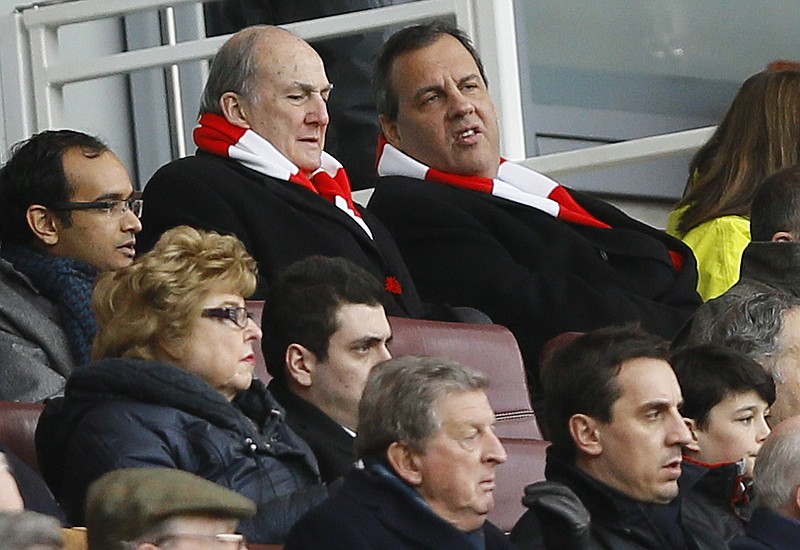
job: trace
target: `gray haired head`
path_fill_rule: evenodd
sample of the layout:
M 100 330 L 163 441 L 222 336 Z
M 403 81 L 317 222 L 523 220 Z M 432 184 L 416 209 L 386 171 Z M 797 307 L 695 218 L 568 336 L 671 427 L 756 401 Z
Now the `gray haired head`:
M 728 305 L 704 327 L 692 327 L 695 343 L 708 343 L 720 345 L 745 354 L 760 363 L 779 383 L 784 378 L 778 370 L 777 358 L 781 349 L 781 332 L 783 328 L 786 312 L 800 306 L 800 298 L 776 292 L 777 293 L 760 293 L 744 296 L 723 296 Z
M 426 441 L 441 428 L 441 422 L 436 413 L 436 402 L 449 395 L 486 390 L 490 381 L 485 374 L 473 371 L 452 360 L 434 357 L 402 356 L 377 365 L 371 370 L 359 407 L 359 429 L 356 442 L 359 457 L 382 457 L 393 442 L 403 442 L 416 451 L 423 451 Z
M 54 550 L 63 548 L 61 525 L 56 518 L 31 511 L 26 510 L 22 511 L 0 511 L 0 547 L 19 550 L 40 549 Z
M 759 504 L 778 513 L 796 518 L 800 515 L 796 500 L 798 488 L 800 488 L 800 431 L 800 417 L 795 417 L 781 423 L 769 437 L 759 451 L 754 470 L 754 488 L 759 498 Z

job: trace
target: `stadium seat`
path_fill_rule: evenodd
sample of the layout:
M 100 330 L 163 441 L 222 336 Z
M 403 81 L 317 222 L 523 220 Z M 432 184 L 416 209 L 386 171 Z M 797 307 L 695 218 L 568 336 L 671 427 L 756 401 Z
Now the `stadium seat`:
M 34 437 L 37 423 L 44 406 L 39 404 L 0 401 L 0 442 L 8 447 L 19 459 L 23 461 L 38 473 L 39 469 L 35 446 Z
M 394 335 L 389 347 L 394 356 L 407 354 L 445 357 L 456 360 L 469 367 L 487 373 L 491 379 L 488 395 L 497 417 L 497 434 L 503 438 L 543 439 L 531 405 L 522 358 L 515 338 L 507 328 L 497 325 L 454 323 L 389 317 Z

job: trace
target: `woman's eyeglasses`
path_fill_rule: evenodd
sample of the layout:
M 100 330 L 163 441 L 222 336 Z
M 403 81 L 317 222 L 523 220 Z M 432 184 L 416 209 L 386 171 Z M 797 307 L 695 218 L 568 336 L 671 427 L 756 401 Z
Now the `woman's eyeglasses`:
M 202 315 L 206 317 L 231 320 L 238 327 L 243 329 L 247 327 L 248 320 L 252 318 L 246 307 L 224 307 L 220 308 L 207 308 L 203 310 Z

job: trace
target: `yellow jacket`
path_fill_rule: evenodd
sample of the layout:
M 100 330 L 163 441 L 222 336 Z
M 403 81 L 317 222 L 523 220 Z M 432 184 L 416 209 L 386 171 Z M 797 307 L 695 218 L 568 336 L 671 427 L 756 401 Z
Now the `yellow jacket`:
M 691 248 L 696 258 L 698 270 L 698 292 L 705 302 L 724 293 L 739 280 L 741 257 L 744 250 L 751 240 L 749 219 L 743 216 L 731 215 L 712 219 L 697 226 L 684 235 L 678 234 L 677 225 L 687 207 L 685 206 L 670 213 L 667 228 L 668 233 L 679 238 Z

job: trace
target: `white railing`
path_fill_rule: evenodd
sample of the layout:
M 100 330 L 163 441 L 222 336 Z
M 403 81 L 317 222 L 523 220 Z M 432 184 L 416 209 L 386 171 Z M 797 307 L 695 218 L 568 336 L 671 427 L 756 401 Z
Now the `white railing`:
M 130 13 L 162 9 L 184 4 L 197 4 L 197 0 L 79 0 L 62 4 L 23 9 L 14 20 L 0 27 L 0 47 L 17 51 L 17 65 L 10 71 L 6 62 L 3 69 L 4 96 L 18 94 L 20 113 L 5 114 L 6 124 L 21 124 L 26 135 L 38 130 L 62 126 L 64 118 L 63 88 L 66 84 L 126 73 L 143 69 L 174 66 L 184 62 L 210 59 L 227 37 L 213 37 L 113 54 L 85 61 L 61 62 L 59 53 L 58 28 L 64 25 L 126 15 Z M 525 159 L 525 141 L 514 23 L 513 0 L 424 0 L 417 2 L 284 25 L 289 29 L 308 40 L 341 36 L 369 29 L 420 21 L 446 16 L 454 16 L 457 24 L 472 36 L 484 62 L 503 124 L 501 138 L 503 154 L 510 159 Z M 523 162 L 530 167 L 553 176 L 617 165 L 694 150 L 707 140 L 714 128 L 704 128 L 573 151 L 529 158 Z M 7 83 L 14 75 L 20 83 L 16 90 Z M 181 127 L 171 129 L 177 135 Z M 178 96 L 170 101 L 181 101 Z
M 67 84 L 151 68 L 165 67 L 190 61 L 210 59 L 227 37 L 206 38 L 170 45 L 147 48 L 104 56 L 90 61 L 60 62 L 59 57 L 58 28 L 64 25 L 193 3 L 198 0 L 81 0 L 64 4 L 27 9 L 21 12 L 22 24 L 29 37 L 29 42 L 36 129 L 58 127 L 64 119 L 63 87 Z M 308 40 L 334 37 L 392 25 L 422 21 L 440 17 L 454 16 L 457 24 L 473 37 L 478 50 L 486 61 L 489 80 L 496 83 L 498 108 L 504 119 L 512 122 L 505 125 L 501 138 L 505 154 L 512 158 L 525 158 L 524 138 L 514 23 L 513 0 L 423 0 L 419 2 L 323 18 L 285 25 L 289 29 Z

